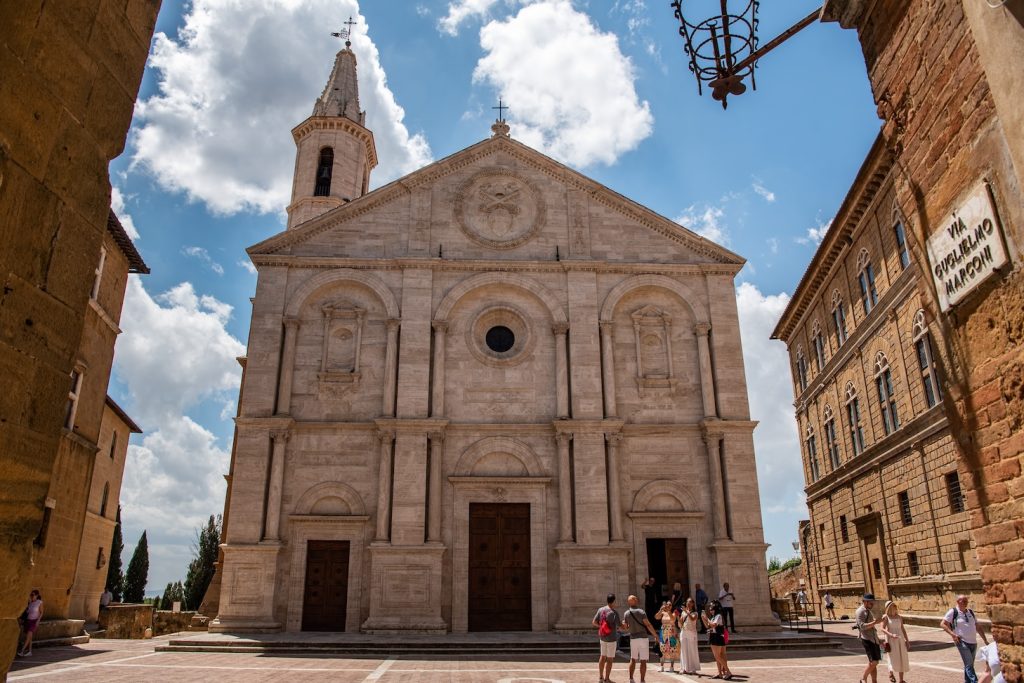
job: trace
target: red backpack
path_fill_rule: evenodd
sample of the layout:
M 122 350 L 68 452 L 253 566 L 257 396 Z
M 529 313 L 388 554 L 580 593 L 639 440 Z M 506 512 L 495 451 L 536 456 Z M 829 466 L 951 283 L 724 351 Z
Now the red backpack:
M 613 631 L 612 630 L 608 623 L 608 616 L 613 612 L 609 609 L 602 613 L 601 622 L 599 626 L 598 635 L 601 637 L 605 637 L 611 635 Z

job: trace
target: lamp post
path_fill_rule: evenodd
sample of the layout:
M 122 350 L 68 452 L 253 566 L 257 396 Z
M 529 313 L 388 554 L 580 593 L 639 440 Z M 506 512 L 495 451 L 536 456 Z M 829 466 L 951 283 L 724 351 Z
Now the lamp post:
M 726 108 L 728 95 L 742 95 L 747 89 L 743 81 L 748 75 L 752 87 L 756 90 L 755 69 L 759 58 L 819 18 L 821 11 L 820 7 L 761 47 L 757 36 L 759 0 L 733 0 L 733 9 L 729 9 L 729 0 L 719 0 L 717 13 L 695 20 L 689 9 L 695 4 L 700 4 L 700 0 L 673 0 L 674 15 L 680 23 L 679 33 L 684 38 L 684 52 L 689 60 L 688 68 L 697 78 L 698 93 L 702 95 L 702 84 L 706 83 L 712 89 L 712 97 Z

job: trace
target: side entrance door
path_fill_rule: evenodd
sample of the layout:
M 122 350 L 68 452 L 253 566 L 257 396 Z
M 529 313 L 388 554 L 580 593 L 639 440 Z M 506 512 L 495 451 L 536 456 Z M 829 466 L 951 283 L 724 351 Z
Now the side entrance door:
M 347 599 L 350 541 L 311 541 L 307 542 L 307 556 L 302 624 L 302 631 L 344 631 L 346 626 Z
M 470 503 L 468 619 L 469 631 L 529 631 L 532 626 L 530 561 L 530 511 L 528 503 Z
M 687 538 L 649 538 L 646 542 L 648 558 L 648 576 L 655 578 L 661 587 L 662 593 L 665 599 L 670 599 L 674 583 L 681 583 L 683 598 L 692 596 L 689 581 L 687 549 Z

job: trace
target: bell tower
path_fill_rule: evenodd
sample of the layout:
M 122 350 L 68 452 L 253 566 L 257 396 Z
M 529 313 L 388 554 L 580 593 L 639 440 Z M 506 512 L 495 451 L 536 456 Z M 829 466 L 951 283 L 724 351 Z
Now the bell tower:
M 297 148 L 291 202 L 287 208 L 289 230 L 334 208 L 358 198 L 368 191 L 370 172 L 378 164 L 373 134 L 365 125 L 365 112 L 360 111 L 356 71 L 357 61 L 349 40 L 351 27 L 355 23 L 349 18 L 348 29 L 331 35 L 345 38 L 345 45 L 337 54 L 332 71 L 322 95 L 317 99 L 311 116 L 291 131 Z

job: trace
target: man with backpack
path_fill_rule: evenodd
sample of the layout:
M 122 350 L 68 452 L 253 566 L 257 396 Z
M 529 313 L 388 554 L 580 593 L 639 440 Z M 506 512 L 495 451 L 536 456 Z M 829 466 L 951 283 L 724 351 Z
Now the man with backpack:
M 618 632 L 621 628 L 621 618 L 615 608 L 616 600 L 616 595 L 610 592 L 607 596 L 607 605 L 598 610 L 592 622 L 594 626 L 598 628 L 598 634 L 600 645 L 599 670 L 599 683 L 604 683 L 610 680 L 610 673 L 616 654 Z
M 964 683 L 978 683 L 978 678 L 974 666 L 975 653 L 977 648 L 977 635 L 988 645 L 988 640 L 972 610 L 968 606 L 968 597 L 964 595 L 957 595 L 956 605 L 946 613 L 941 624 L 942 628 L 951 636 L 964 664 Z

